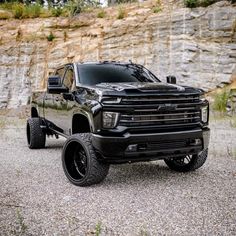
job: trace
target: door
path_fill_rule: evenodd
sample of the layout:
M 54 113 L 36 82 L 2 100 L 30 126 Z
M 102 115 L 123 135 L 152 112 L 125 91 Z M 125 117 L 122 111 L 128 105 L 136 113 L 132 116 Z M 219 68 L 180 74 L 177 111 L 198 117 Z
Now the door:
M 64 99 L 63 94 L 58 94 L 56 98 L 55 98 L 57 105 L 57 121 L 56 125 L 62 129 L 64 133 L 68 135 L 70 134 L 69 130 L 71 127 L 72 120 L 72 116 L 71 112 L 68 108 L 69 100 Z M 73 65 L 70 65 L 66 67 L 64 76 L 63 77 L 62 83 L 64 87 L 68 88 L 68 93 L 71 93 L 75 86 L 75 77 L 74 70 L 72 66 Z
M 52 94 L 47 92 L 45 95 L 44 104 L 44 114 L 45 118 L 49 121 L 55 126 L 57 127 L 56 129 L 61 132 L 62 132 L 58 125 L 59 121 L 58 112 L 58 106 L 60 106 L 59 98 L 62 96 L 59 94 Z M 59 67 L 54 74 L 60 76 L 61 79 L 63 79 L 65 72 L 65 67 Z

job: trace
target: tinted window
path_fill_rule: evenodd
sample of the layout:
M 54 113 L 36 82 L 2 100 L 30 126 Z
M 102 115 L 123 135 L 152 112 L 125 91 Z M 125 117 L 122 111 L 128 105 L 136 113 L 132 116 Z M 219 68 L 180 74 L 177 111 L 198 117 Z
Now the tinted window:
M 83 65 L 78 65 L 79 69 L 79 73 L 80 81 L 82 84 L 91 85 L 102 83 L 112 83 L 133 82 L 157 82 L 158 80 L 155 76 L 151 74 L 148 70 L 140 66 L 137 66 L 133 64 L 81 64 Z
M 74 79 L 74 73 L 72 68 L 70 68 L 72 67 L 68 68 L 66 72 L 63 80 L 63 84 L 65 87 L 70 89 L 71 90 Z

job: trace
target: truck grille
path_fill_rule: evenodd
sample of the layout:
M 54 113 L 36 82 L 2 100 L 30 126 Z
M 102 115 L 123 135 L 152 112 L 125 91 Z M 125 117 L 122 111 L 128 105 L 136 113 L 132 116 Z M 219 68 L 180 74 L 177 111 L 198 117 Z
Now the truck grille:
M 148 150 L 158 150 L 167 149 L 180 148 L 187 147 L 188 143 L 187 144 L 188 140 L 173 140 L 169 141 L 163 140 L 165 141 L 160 141 L 152 142 L 148 144 Z
M 121 113 L 119 121 L 119 125 L 128 127 L 153 126 L 162 126 L 160 127 L 169 126 L 175 126 L 197 124 L 200 122 L 201 115 L 199 106 L 201 102 L 198 95 L 172 96 L 163 96 L 159 97 L 135 97 L 123 98 L 120 105 L 130 107 L 130 109 L 122 112 Z

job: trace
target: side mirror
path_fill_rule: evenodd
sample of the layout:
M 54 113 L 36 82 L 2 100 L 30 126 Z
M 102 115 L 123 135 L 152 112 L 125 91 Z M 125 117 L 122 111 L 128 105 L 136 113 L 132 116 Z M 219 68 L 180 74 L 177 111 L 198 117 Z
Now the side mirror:
M 53 94 L 67 93 L 70 90 L 62 85 L 60 76 L 50 76 L 48 79 L 48 81 L 47 92 Z
M 176 77 L 174 76 L 168 76 L 166 77 L 167 79 L 167 83 L 174 84 L 176 84 Z

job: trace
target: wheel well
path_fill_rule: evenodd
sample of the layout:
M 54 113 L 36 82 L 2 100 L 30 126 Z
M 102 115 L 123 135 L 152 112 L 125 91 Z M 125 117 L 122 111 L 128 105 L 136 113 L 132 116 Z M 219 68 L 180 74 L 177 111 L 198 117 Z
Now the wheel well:
M 91 131 L 90 128 L 89 122 L 86 116 L 79 114 L 77 114 L 73 116 L 72 125 L 72 134 L 79 133 L 86 133 Z
M 32 118 L 37 117 L 39 117 L 37 110 L 35 107 L 32 107 L 31 110 L 31 116 Z

